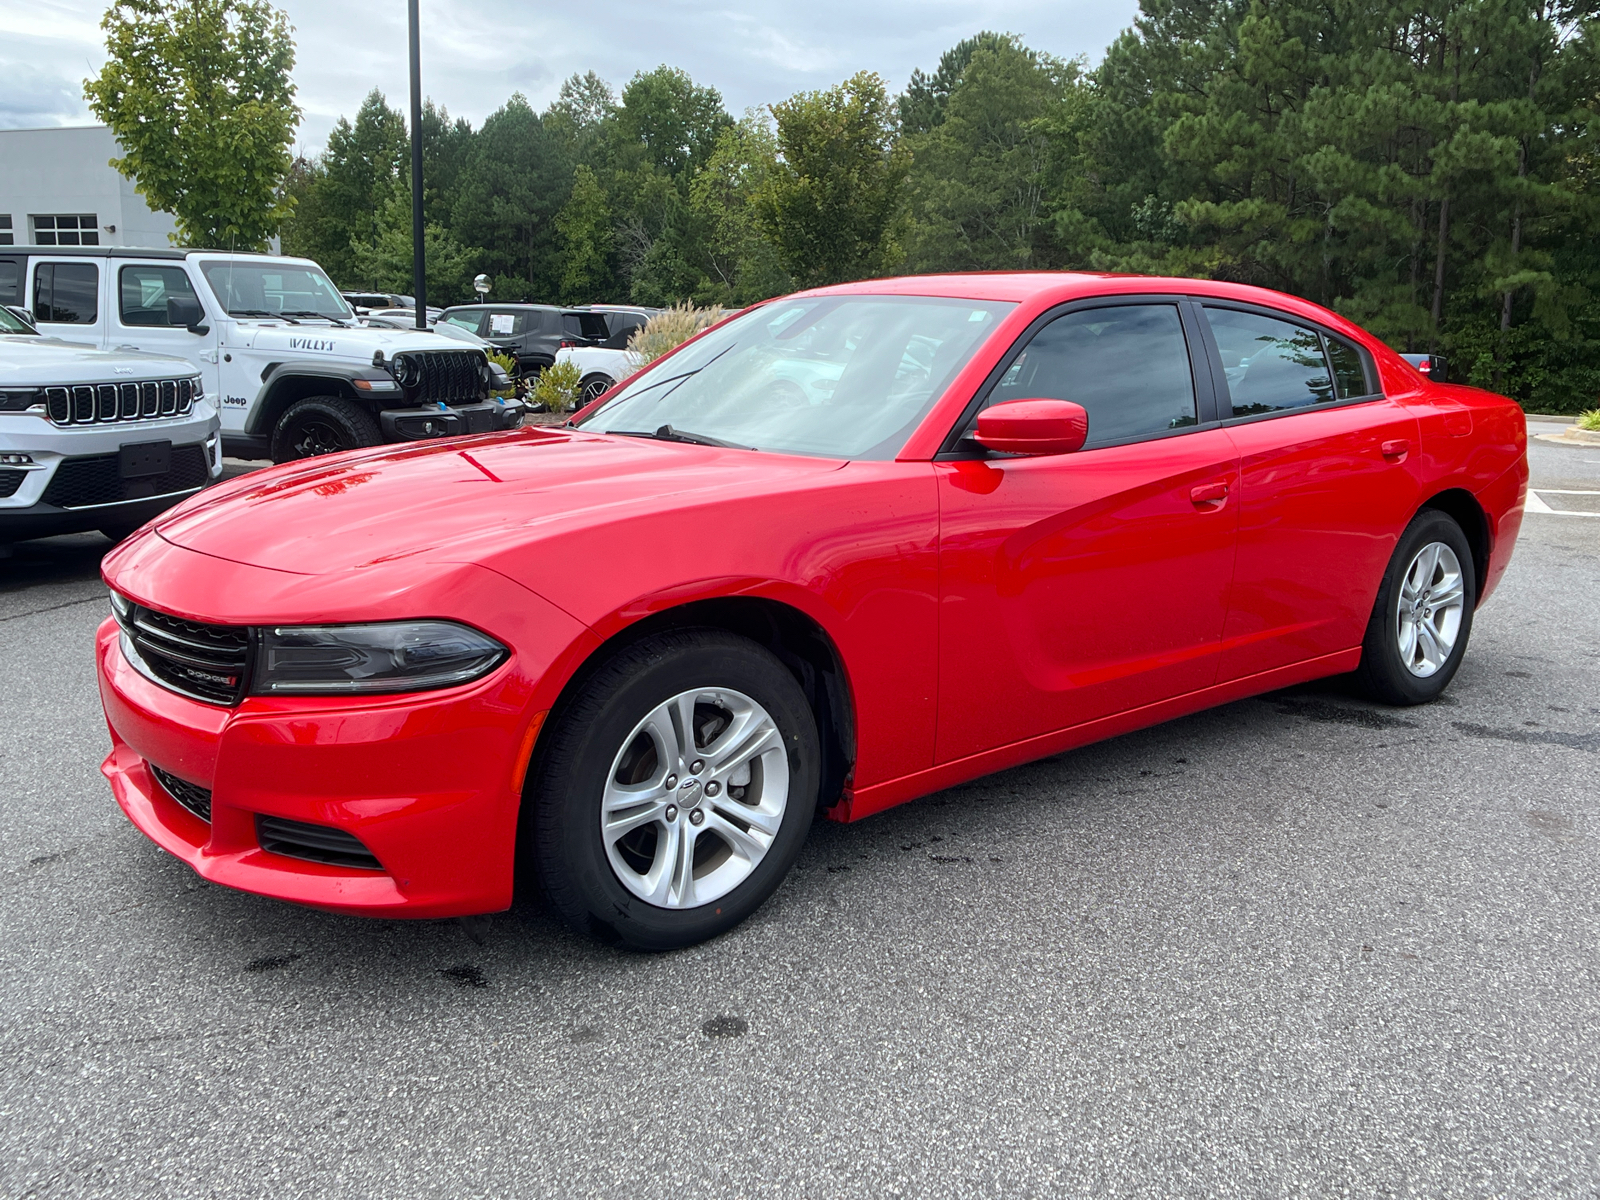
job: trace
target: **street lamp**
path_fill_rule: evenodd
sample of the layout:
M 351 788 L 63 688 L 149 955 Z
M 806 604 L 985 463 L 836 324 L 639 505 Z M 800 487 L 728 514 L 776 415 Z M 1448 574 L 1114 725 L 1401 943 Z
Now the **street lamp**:
M 427 329 L 423 201 L 422 108 L 420 72 L 419 0 L 408 0 L 411 121 L 411 154 L 414 294 L 416 302 L 415 319 L 417 329 Z

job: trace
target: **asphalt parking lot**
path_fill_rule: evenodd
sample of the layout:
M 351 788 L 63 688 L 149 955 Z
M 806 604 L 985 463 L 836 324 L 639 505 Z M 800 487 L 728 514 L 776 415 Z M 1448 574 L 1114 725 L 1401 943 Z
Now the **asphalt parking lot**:
M 92 631 L 106 613 L 98 534 L 24 545 L 0 569 L 0 930 L 0 1194 L 7 1196 L 783 1196 L 1591 1196 L 1600 1179 L 1600 517 L 1529 514 L 1510 574 L 1479 618 L 1465 665 L 1443 702 L 1420 710 L 1375 709 L 1332 682 L 1254 699 L 989 778 L 848 827 L 819 823 L 793 877 L 756 919 L 713 944 L 655 958 L 604 948 L 570 935 L 537 911 L 493 917 L 476 941 L 462 925 L 340 918 L 209 886 L 144 839 L 119 813 L 97 768 L 107 746 L 90 664 Z M 1552 510 L 1599 509 L 1600 448 L 1533 444 L 1534 481 Z

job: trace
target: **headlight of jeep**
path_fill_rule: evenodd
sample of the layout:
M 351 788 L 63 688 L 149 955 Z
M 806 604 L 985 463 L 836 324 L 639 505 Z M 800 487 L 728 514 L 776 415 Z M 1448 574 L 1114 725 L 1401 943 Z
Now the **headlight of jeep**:
M 252 689 L 256 694 L 365 694 L 420 691 L 455 686 L 484 676 L 507 657 L 508 649 L 488 636 L 467 626 L 441 619 L 352 625 L 270 626 L 261 629 Z

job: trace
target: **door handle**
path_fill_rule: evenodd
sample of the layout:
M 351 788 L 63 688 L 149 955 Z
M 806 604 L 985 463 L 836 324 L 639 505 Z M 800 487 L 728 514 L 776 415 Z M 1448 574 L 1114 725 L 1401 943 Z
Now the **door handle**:
M 1398 461 L 1404 459 L 1410 450 L 1409 440 L 1404 438 L 1385 441 L 1380 445 L 1381 453 L 1384 458 Z
M 1191 502 L 1198 506 L 1215 505 L 1220 506 L 1226 499 L 1229 493 L 1229 488 L 1227 482 L 1215 482 L 1193 486 L 1190 491 Z

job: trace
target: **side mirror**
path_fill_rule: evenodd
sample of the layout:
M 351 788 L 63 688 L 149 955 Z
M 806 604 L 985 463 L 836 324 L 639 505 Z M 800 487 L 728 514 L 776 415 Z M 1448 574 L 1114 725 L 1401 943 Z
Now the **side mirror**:
M 188 297 L 168 297 L 166 304 L 168 324 L 175 327 L 186 327 L 190 333 L 201 334 L 208 332 L 208 327 L 202 324 L 205 314 L 198 300 Z
M 26 309 L 19 306 L 15 306 L 7 305 L 6 308 L 8 312 L 23 322 L 31 329 L 37 330 L 36 321 L 32 313 Z
M 1050 399 L 1020 399 L 997 404 L 980 412 L 973 439 L 988 449 L 1001 452 L 1031 455 L 1049 455 L 1075 452 L 1083 446 L 1088 432 L 1088 414 L 1082 406 L 1069 401 Z

